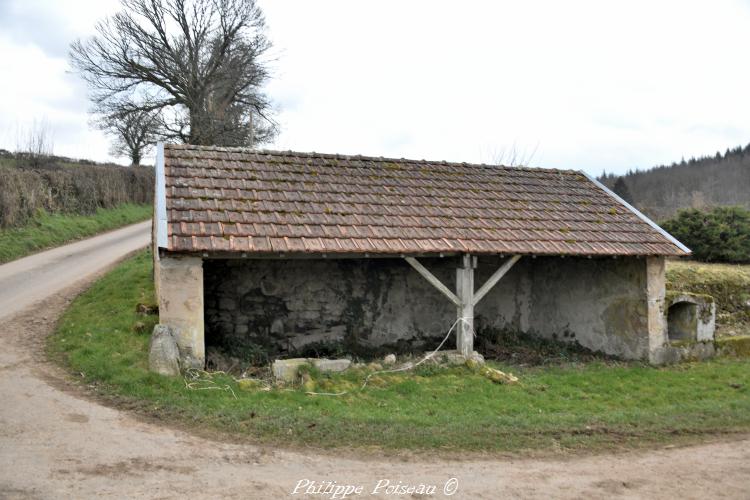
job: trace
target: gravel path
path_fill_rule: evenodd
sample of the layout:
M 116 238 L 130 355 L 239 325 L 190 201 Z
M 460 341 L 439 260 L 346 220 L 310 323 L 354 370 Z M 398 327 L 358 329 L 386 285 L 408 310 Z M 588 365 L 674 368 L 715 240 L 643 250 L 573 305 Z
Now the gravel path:
M 60 370 L 46 361 L 42 353 L 44 338 L 51 332 L 58 317 L 70 301 L 87 283 L 123 256 L 147 243 L 148 227 L 128 228 L 89 240 L 80 256 L 73 245 L 56 250 L 55 257 L 36 255 L 37 264 L 19 261 L 0 267 L 0 337 L 5 345 L 0 352 L 0 498 L 234 498 L 238 499 L 304 497 L 292 492 L 303 481 L 336 482 L 336 486 L 362 487 L 362 495 L 352 494 L 346 498 L 366 497 L 381 483 L 435 486 L 435 498 L 455 490 L 454 498 L 696 498 L 750 498 L 750 439 L 647 451 L 585 456 L 553 455 L 546 458 L 494 457 L 448 460 L 420 456 L 360 457 L 353 453 L 330 454 L 307 450 L 283 450 L 218 442 L 145 421 L 132 414 L 98 404 L 66 380 Z M 380 488 L 383 498 L 422 498 L 417 492 L 397 495 Z M 308 498 L 333 498 L 321 493 Z M 14 302 L 14 292 L 21 298 Z M 49 284 L 52 275 L 56 285 Z

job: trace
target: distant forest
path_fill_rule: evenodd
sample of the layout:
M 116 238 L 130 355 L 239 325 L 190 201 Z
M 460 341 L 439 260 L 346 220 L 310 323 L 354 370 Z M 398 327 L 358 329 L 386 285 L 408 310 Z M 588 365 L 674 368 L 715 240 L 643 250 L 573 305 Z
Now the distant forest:
M 693 158 L 666 166 L 659 166 L 643 171 L 630 171 L 622 176 L 604 173 L 598 179 L 655 221 L 662 221 L 673 216 L 679 209 L 690 208 L 702 209 L 719 206 L 738 205 L 750 208 L 750 143 L 746 146 L 727 150 L 724 154 L 718 153 L 714 156 Z

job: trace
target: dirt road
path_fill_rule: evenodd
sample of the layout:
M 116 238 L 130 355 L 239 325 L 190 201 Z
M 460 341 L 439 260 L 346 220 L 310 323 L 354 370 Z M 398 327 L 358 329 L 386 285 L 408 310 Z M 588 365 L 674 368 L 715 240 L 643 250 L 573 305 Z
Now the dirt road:
M 43 340 L 68 302 L 98 272 L 127 252 L 146 244 L 149 231 L 145 228 L 114 231 L 97 242 L 76 243 L 47 256 L 41 253 L 28 262 L 19 261 L 0 268 L 0 338 L 4 346 L 0 351 L 0 499 L 11 498 L 269 498 L 303 497 L 305 480 L 319 482 L 310 490 L 329 480 L 339 486 L 362 487 L 362 494 L 346 498 L 366 497 L 385 480 L 393 484 L 435 486 L 435 498 L 454 491 L 452 498 L 744 498 L 750 498 L 750 440 L 640 452 L 587 456 L 558 455 L 547 458 L 494 457 L 456 460 L 396 457 L 359 457 L 350 453 L 335 454 L 271 449 L 258 446 L 221 443 L 146 422 L 127 413 L 94 403 L 64 381 L 59 370 L 45 361 L 42 352 Z M 419 494 L 391 494 L 382 483 L 379 492 L 384 498 L 422 498 Z M 312 495 L 308 497 L 332 499 L 332 495 Z
M 0 319 L 4 316 L 20 311 L 32 304 L 62 290 L 104 268 L 123 256 L 149 244 L 151 223 L 147 221 L 94 237 L 20 259 L 0 266 Z

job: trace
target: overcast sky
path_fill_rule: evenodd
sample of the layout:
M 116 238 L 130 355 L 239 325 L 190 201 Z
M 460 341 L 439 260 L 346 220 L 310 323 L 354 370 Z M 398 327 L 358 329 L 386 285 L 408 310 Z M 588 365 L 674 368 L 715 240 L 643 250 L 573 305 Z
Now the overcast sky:
M 750 1 L 516 1 L 510 2 L 410 0 L 387 1 L 261 0 L 274 46 L 274 79 L 267 90 L 278 106 L 282 134 L 270 148 L 308 151 L 477 162 L 489 162 L 514 148 L 535 166 L 621 172 L 715 152 L 750 142 Z M 96 20 L 118 9 L 118 0 L 0 0 L 0 148 L 15 149 L 20 135 L 34 120 L 46 122 L 53 132 L 55 154 L 101 160 L 109 159 L 107 139 L 88 127 L 86 88 L 70 71 L 66 49 L 72 40 L 92 34 Z

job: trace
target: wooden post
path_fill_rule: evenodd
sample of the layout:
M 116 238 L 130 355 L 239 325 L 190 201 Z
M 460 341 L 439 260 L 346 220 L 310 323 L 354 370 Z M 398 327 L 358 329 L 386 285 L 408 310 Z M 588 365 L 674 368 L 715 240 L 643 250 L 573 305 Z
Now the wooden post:
M 475 294 L 474 289 L 474 270 L 477 266 L 477 258 L 465 253 L 460 258 L 460 262 L 457 269 L 456 286 L 456 294 L 452 293 L 441 281 L 422 265 L 415 257 L 404 257 L 407 262 L 429 282 L 457 306 L 457 322 L 456 326 L 457 344 L 457 351 L 465 357 L 469 357 L 473 354 L 474 312 L 474 306 L 487 294 L 521 257 L 520 255 L 514 255 L 501 266 Z
M 462 355 L 468 359 L 473 352 L 474 299 L 474 260 L 470 254 L 463 254 L 461 258 L 459 266 L 457 269 L 456 290 L 456 294 L 460 302 L 457 308 L 458 323 L 457 326 L 457 351 Z

